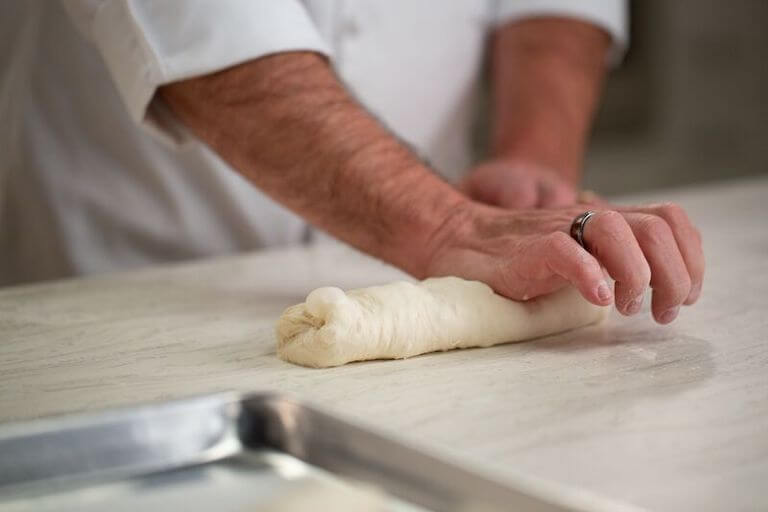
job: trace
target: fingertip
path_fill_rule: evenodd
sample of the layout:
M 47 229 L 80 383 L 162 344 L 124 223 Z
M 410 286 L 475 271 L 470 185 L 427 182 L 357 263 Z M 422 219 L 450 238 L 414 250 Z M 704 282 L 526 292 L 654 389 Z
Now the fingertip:
M 606 281 L 603 281 L 598 285 L 595 293 L 600 305 L 608 305 L 612 303 L 614 297 L 612 291 L 611 293 L 610 287 Z
M 589 302 L 597 306 L 610 306 L 613 302 L 614 296 L 607 282 L 603 281 L 598 281 L 597 285 L 588 285 L 585 287 L 580 289 L 582 296 Z
M 684 305 L 692 305 L 698 301 L 701 291 L 702 284 L 699 282 L 693 284 L 690 292 L 688 296 L 684 301 Z
M 627 316 L 631 316 L 635 315 L 640 312 L 643 303 L 644 295 L 643 293 L 636 297 L 631 299 L 626 303 L 623 306 L 620 311 L 623 315 Z
M 585 250 L 580 248 L 580 254 L 582 257 L 583 273 L 579 279 L 584 289 L 584 293 L 585 297 L 589 294 L 588 300 L 592 303 L 599 306 L 607 306 L 613 304 L 615 300 L 615 296 L 612 284 L 605 275 L 602 268 L 597 260 Z
M 675 306 L 653 316 L 659 324 L 665 325 L 670 323 L 676 319 L 679 313 L 680 306 Z

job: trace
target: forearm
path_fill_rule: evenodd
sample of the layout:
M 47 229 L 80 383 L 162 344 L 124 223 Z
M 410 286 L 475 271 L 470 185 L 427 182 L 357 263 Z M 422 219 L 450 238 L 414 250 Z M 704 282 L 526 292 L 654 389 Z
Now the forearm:
M 494 112 L 491 148 L 494 157 L 508 157 L 532 161 L 556 170 L 575 185 L 580 179 L 585 146 L 606 70 L 606 53 L 610 43 L 609 35 L 597 27 L 580 21 L 558 18 L 541 18 L 510 23 L 500 28 L 495 34 L 491 44 L 492 74 Z
M 392 263 L 417 276 L 422 277 L 434 235 L 458 204 L 467 201 L 422 164 L 415 155 L 358 105 L 339 82 L 324 59 L 316 54 L 297 52 L 266 57 L 218 73 L 165 86 L 159 93 L 179 118 L 233 167 L 270 196 L 316 225 L 359 248 Z
M 594 250 L 591 255 L 565 233 L 572 218 L 583 209 L 510 211 L 472 203 L 428 170 L 418 159 L 350 98 L 322 58 L 311 54 L 285 54 L 256 60 L 217 74 L 168 85 L 159 92 L 177 116 L 231 165 L 275 199 L 344 240 L 417 276 L 452 275 L 486 282 L 501 295 L 522 301 L 552 292 L 571 282 L 592 304 L 607 305 L 614 299 L 604 280 L 603 266 L 615 280 L 616 303 L 629 315 L 637 311 L 648 282 L 654 283 L 652 307 L 657 320 L 667 323 L 673 319 L 680 304 L 695 301 L 701 287 L 703 263 L 699 236 L 681 210 L 666 206 L 636 210 L 599 212 L 584 231 L 586 244 Z

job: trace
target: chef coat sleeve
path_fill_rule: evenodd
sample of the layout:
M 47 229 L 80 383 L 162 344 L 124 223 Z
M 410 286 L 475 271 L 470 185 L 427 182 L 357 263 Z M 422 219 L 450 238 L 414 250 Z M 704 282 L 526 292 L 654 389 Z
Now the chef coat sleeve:
M 157 133 L 177 139 L 184 135 L 168 123 L 168 116 L 156 116 L 160 111 L 150 108 L 156 89 L 165 84 L 218 71 L 249 60 L 275 53 L 298 50 L 313 51 L 330 57 L 329 47 L 319 33 L 301 2 L 297 0 L 61 0 L 75 24 L 89 41 L 96 46 L 108 68 L 117 90 L 132 118 Z
M 619 62 L 625 53 L 629 40 L 627 4 L 627 0 L 496 0 L 493 10 L 493 23 L 497 26 L 508 22 L 527 18 L 549 16 L 574 18 L 589 22 L 603 29 L 611 35 L 613 43 L 609 56 L 609 62 L 615 64 Z

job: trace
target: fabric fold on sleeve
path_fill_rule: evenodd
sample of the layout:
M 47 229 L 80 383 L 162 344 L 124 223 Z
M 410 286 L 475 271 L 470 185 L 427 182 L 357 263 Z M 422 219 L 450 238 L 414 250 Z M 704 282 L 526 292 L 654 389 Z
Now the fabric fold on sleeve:
M 154 122 L 151 115 L 154 110 L 149 108 L 157 88 L 168 83 L 216 72 L 252 59 L 287 51 L 313 51 L 330 57 L 331 52 L 302 4 L 297 0 L 63 0 L 75 23 L 100 52 L 131 117 L 137 122 L 165 132 L 170 126 L 167 119 L 162 122 Z
M 498 0 L 496 4 L 493 21 L 496 26 L 512 21 L 529 18 L 549 16 L 566 17 L 582 20 L 593 24 L 605 30 L 611 35 L 613 43 L 608 56 L 608 62 L 614 65 L 619 63 L 623 57 L 629 44 L 629 38 L 627 4 L 626 0 Z

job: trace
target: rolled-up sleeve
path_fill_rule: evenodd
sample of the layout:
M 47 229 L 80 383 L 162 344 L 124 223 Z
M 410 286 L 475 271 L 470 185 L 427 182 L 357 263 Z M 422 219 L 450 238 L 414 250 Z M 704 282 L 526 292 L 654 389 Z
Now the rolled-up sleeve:
M 569 17 L 589 22 L 605 30 L 611 35 L 613 44 L 608 60 L 613 63 L 620 61 L 629 43 L 627 0 L 497 0 L 494 9 L 493 21 L 497 26 L 508 22 L 527 18 L 547 16 Z
M 288 51 L 305 50 L 331 55 L 328 47 L 301 2 L 293 0 L 62 0 L 73 21 L 90 41 L 97 47 L 132 118 L 140 123 L 145 122 L 149 105 L 158 87 L 171 82 L 215 72 L 266 55 Z

